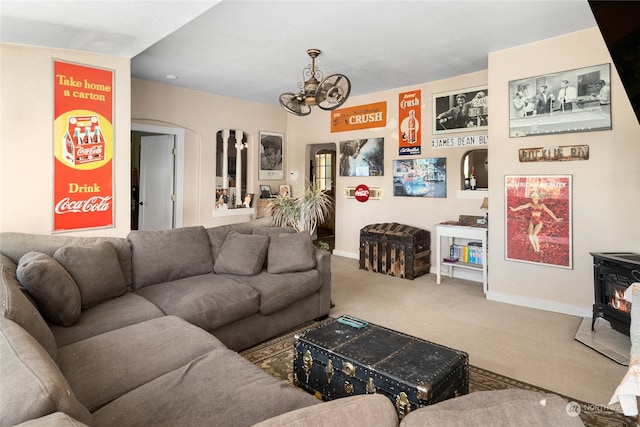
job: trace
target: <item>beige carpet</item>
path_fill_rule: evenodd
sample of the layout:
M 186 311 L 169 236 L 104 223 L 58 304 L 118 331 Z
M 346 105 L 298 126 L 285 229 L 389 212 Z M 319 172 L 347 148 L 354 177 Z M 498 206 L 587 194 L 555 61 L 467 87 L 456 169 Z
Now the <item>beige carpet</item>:
M 332 262 L 332 299 L 335 305 L 330 314 L 333 318 L 348 314 L 390 328 L 467 352 L 474 366 L 531 384 L 605 408 L 626 371 L 625 367 L 575 340 L 575 336 L 582 322 L 582 318 L 487 300 L 484 296 L 481 283 L 457 279 L 444 278 L 441 285 L 435 284 L 435 274 L 428 274 L 411 281 L 358 269 L 358 260 L 333 255 Z
M 312 323 L 282 336 L 244 351 L 240 354 L 250 361 L 280 380 L 293 384 L 293 364 L 294 352 L 293 347 L 295 335 L 304 333 L 305 329 L 317 326 L 322 323 Z M 525 389 L 535 391 L 550 392 L 550 390 L 500 375 L 474 366 L 470 366 L 469 383 L 471 392 L 512 388 Z M 634 421 L 617 412 L 595 405 L 579 401 L 571 397 L 563 396 L 571 405 L 580 405 L 580 416 L 584 424 L 588 427 L 622 427 L 634 425 Z

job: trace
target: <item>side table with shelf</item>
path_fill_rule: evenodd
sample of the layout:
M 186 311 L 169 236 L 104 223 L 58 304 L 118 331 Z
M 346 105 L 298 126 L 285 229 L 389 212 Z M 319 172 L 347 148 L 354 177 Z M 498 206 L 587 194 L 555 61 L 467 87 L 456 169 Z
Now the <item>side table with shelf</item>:
M 441 284 L 442 266 L 448 267 L 448 271 L 449 277 L 452 277 L 454 267 L 463 268 L 482 271 L 483 293 L 488 293 L 487 244 L 487 228 L 483 226 L 451 225 L 450 224 L 436 224 L 436 270 L 437 284 Z M 454 243 L 454 239 L 464 239 L 481 241 L 484 254 L 482 264 L 477 264 L 467 263 L 459 261 L 455 262 L 445 262 L 443 258 L 449 256 L 448 248 Z M 442 238 L 447 236 L 448 240 L 446 255 L 442 250 Z

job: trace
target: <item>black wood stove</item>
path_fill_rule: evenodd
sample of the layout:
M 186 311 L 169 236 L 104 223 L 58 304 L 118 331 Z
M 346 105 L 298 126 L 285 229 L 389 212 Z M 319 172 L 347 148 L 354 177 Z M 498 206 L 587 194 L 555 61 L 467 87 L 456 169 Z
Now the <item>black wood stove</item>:
M 596 253 L 592 252 L 594 260 L 594 280 L 595 302 L 593 309 L 592 330 L 594 330 L 595 321 L 599 317 L 609 321 L 613 329 L 628 336 L 630 332 L 631 314 L 631 304 L 624 299 L 625 290 L 633 283 L 640 282 L 640 254 L 627 252 Z

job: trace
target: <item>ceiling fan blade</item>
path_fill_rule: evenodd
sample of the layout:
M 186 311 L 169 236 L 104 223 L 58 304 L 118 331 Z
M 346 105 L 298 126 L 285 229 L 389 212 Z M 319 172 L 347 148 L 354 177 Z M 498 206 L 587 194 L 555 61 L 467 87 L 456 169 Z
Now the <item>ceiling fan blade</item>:
M 345 75 L 339 74 L 334 74 L 329 76 L 321 82 L 316 91 L 316 102 L 318 107 L 324 110 L 332 110 L 341 106 L 347 99 L 350 93 L 351 85 L 350 81 Z
M 300 116 L 305 116 L 311 114 L 311 107 L 307 105 L 304 101 L 303 97 L 299 94 L 289 93 L 282 93 L 279 98 L 280 105 L 288 112 L 295 115 Z

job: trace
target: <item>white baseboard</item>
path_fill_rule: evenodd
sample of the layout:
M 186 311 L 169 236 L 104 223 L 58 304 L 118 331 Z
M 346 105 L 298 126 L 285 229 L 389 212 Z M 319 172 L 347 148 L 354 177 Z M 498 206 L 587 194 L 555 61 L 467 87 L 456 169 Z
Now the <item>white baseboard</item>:
M 333 255 L 340 256 L 348 258 L 357 259 L 359 260 L 359 253 L 354 253 L 345 251 L 335 250 L 332 253 Z
M 490 300 L 537 309 L 581 317 L 592 317 L 593 313 L 591 309 L 588 309 L 574 306 L 567 304 L 524 297 L 490 291 L 486 294 L 486 298 Z

